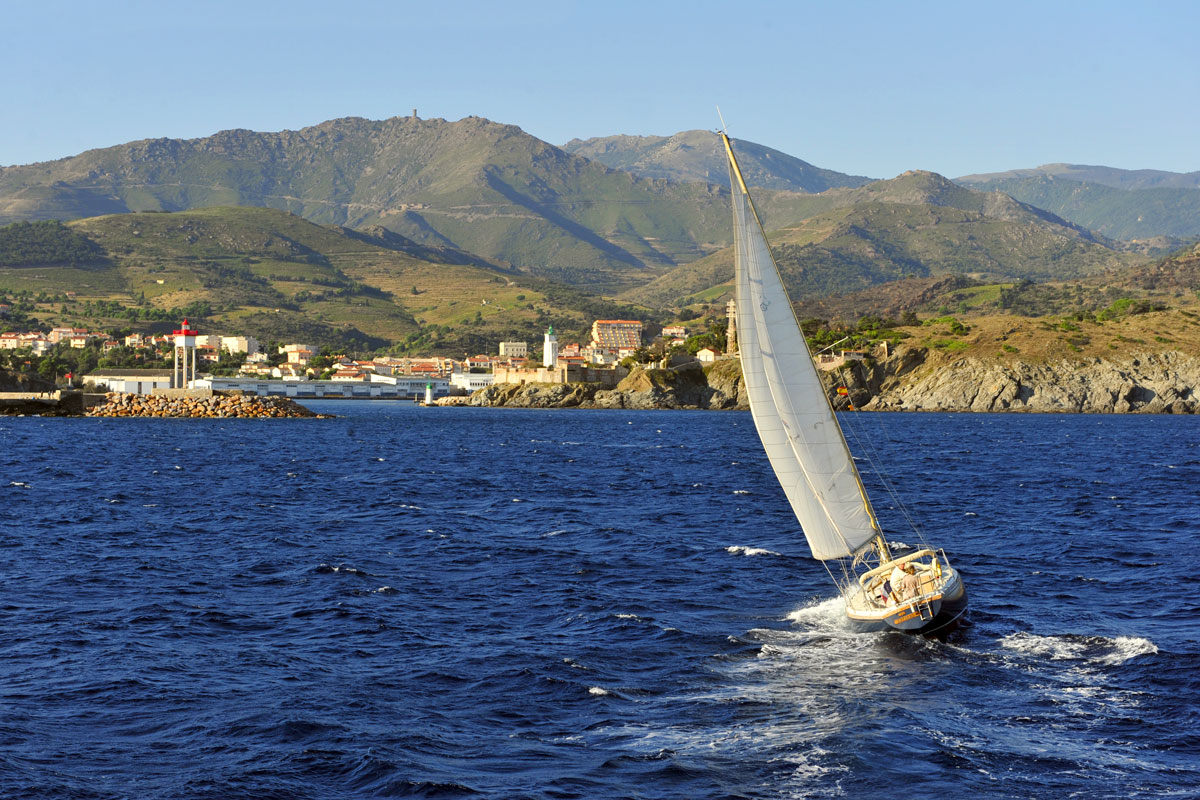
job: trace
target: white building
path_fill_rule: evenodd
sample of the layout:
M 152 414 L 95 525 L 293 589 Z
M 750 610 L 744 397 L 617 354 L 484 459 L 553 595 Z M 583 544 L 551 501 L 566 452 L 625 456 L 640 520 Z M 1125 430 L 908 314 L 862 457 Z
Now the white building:
M 172 387 L 173 369 L 98 369 L 83 377 L 85 382 L 91 382 L 97 386 L 107 386 L 107 391 L 138 394 L 149 394 L 155 389 L 168 389 Z
M 450 378 L 450 386 L 454 388 L 470 392 L 493 385 L 495 381 L 495 375 L 492 373 L 465 373 L 461 372 L 452 374 Z
M 252 336 L 222 336 L 219 343 L 220 349 L 232 353 L 244 353 L 251 355 L 258 353 L 260 345 L 256 338 Z
M 503 358 L 527 358 L 528 354 L 527 343 L 522 341 L 512 341 L 508 342 L 499 342 L 499 355 Z

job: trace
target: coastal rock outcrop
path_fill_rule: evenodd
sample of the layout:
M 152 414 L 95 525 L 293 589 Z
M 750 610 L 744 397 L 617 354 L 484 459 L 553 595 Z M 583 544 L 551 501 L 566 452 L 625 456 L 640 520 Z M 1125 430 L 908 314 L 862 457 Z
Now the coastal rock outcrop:
M 731 358 L 706 369 L 694 361 L 664 368 L 636 367 L 614 389 L 605 389 L 596 384 L 497 384 L 477 391 L 470 397 L 469 404 L 475 406 L 539 408 L 688 409 L 709 409 L 748 408 L 738 363 Z
M 469 398 L 469 405 L 478 406 L 533 408 L 563 408 L 589 406 L 599 387 L 595 384 L 581 384 L 524 383 L 520 384 L 495 384 L 477 391 Z
M 898 369 L 898 362 L 887 369 L 884 361 L 864 370 L 868 387 L 874 383 L 872 398 L 862 406 L 867 410 L 946 411 L 1007 411 L 1105 413 L 1197 413 L 1200 407 L 1197 389 L 1200 384 L 1200 359 L 1173 352 L 1145 354 L 1110 361 L 1097 358 L 1046 363 L 1012 362 L 988 362 L 967 358 L 931 364 L 910 353 L 904 369 Z M 892 359 L 904 359 L 899 352 Z

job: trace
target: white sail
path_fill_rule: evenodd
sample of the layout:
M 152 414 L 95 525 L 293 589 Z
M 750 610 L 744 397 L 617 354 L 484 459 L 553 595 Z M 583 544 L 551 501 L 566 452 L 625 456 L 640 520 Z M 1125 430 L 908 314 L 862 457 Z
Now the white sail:
M 736 244 L 736 319 L 739 353 L 752 416 L 770 462 L 801 525 L 814 557 L 823 560 L 851 556 L 876 536 L 878 530 L 859 477 L 816 370 L 731 149 L 725 139 L 730 162 Z

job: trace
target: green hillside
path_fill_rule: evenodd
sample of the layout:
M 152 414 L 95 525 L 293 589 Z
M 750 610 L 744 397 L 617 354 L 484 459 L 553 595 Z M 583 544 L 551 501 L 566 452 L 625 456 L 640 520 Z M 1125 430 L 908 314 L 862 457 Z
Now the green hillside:
M 1142 240 L 1158 237 L 1190 238 L 1200 235 L 1200 189 L 1162 186 L 1153 188 L 1124 189 L 1098 183 L 1074 181 L 1053 175 L 1039 174 L 1030 176 L 980 180 L 980 176 L 959 179 L 964 185 L 983 190 L 1004 192 L 1019 200 L 1048 210 L 1066 219 L 1115 239 Z
M 0 295 L 23 298 L 34 305 L 28 313 L 42 325 L 75 324 L 111 329 L 162 330 L 186 313 L 214 332 L 253 334 L 261 340 L 299 340 L 362 351 L 390 347 L 406 352 L 492 352 L 500 339 L 536 340 L 550 323 L 566 333 L 583 335 L 598 312 L 635 313 L 581 291 L 513 271 L 479 264 L 436 263 L 405 251 L 414 249 L 428 256 L 453 256 L 447 251 L 423 248 L 393 234 L 379 235 L 319 225 L 286 212 L 266 208 L 218 207 L 184 212 L 108 215 L 67 223 L 39 223 L 48 231 L 57 231 L 63 247 L 82 243 L 101 258 L 90 265 L 18 263 L 0 267 Z M 24 223 L 0 229 L 0 245 L 29 227 Z
M 1024 205 L 1003 194 L 976 192 L 957 185 L 931 172 L 910 172 L 889 181 L 878 181 L 859 188 L 835 190 L 812 198 L 832 206 L 799 223 L 769 232 L 769 239 L 790 293 L 796 301 L 853 292 L 903 278 L 961 275 L 999 279 L 1059 280 L 1092 274 L 1134 263 L 1139 257 L 1116 251 L 1088 232 L 1043 211 Z M 729 294 L 733 271 L 733 251 L 728 248 L 623 294 L 624 299 L 649 305 L 676 306 L 716 300 Z
M 730 187 L 727 157 L 719 138 L 710 131 L 692 130 L 668 136 L 635 136 L 621 135 L 569 141 L 562 149 L 616 169 L 622 169 L 644 177 L 709 183 Z M 832 188 L 860 186 L 873 180 L 862 176 L 855 176 L 821 168 L 777 150 L 747 141 L 739 141 L 737 145 L 740 168 L 749 184 L 760 188 L 817 194 Z

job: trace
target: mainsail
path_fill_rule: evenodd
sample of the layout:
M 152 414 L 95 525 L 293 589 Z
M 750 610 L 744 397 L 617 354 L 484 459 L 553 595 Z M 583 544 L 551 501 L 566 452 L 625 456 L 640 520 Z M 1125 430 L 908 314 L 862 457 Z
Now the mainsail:
M 800 523 L 814 557 L 822 561 L 854 555 L 880 532 L 846 443 L 819 378 L 727 137 L 722 133 L 730 164 L 735 230 L 736 306 L 739 355 L 753 419 L 771 464 Z

